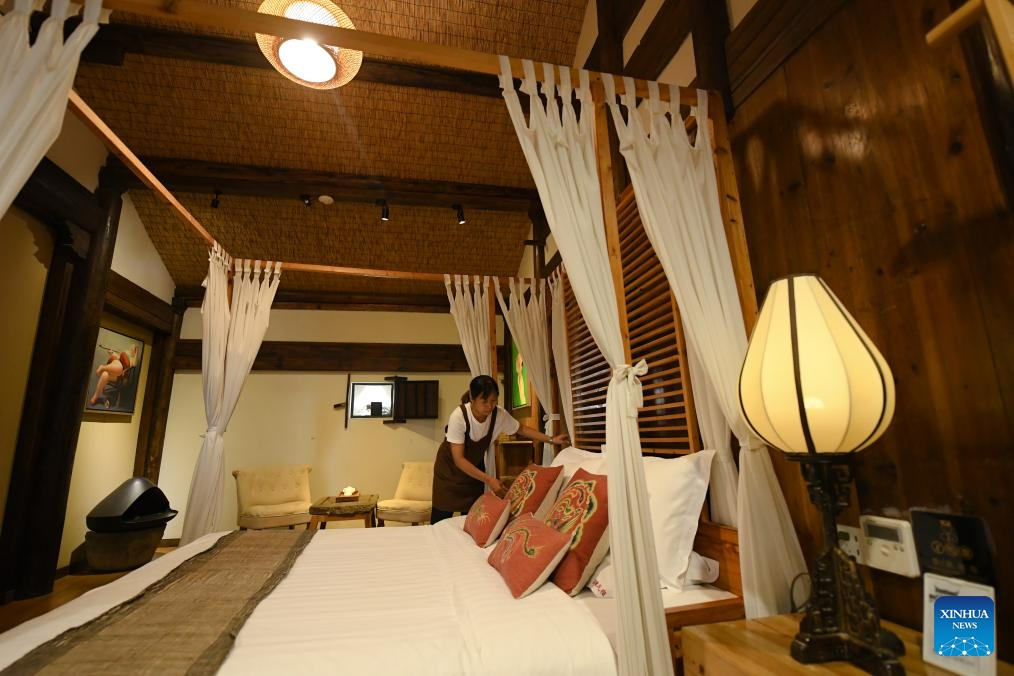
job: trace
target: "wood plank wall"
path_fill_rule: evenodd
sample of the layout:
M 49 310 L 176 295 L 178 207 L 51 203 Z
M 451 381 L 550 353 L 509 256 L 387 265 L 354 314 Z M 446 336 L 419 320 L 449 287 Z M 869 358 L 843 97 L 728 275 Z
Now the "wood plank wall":
M 628 319 L 628 332 L 633 363 L 646 359 L 650 372 L 641 378 L 644 400 L 638 419 L 642 450 L 646 454 L 672 456 L 699 450 L 700 444 L 690 387 L 685 387 L 687 370 L 684 336 L 678 308 L 657 256 L 651 246 L 640 220 L 632 190 L 629 186 L 618 198 L 617 205 L 620 245 Z M 568 342 L 575 416 L 574 444 L 578 447 L 597 451 L 605 441 L 605 404 L 610 368 L 594 342 L 579 310 L 570 285 L 565 283 Z
M 860 512 L 905 517 L 911 507 L 927 507 L 983 517 L 995 539 L 999 608 L 1014 608 L 1014 544 L 1005 537 L 1014 527 L 1011 487 L 1014 483 L 1014 275 L 1014 221 L 992 164 L 961 46 L 930 52 L 923 35 L 950 12 L 947 0 L 881 3 L 877 0 L 852 0 L 841 7 L 737 107 L 732 123 L 733 148 L 756 285 L 760 295 L 772 280 L 787 273 L 817 272 L 824 278 L 880 348 L 892 368 L 897 385 L 897 408 L 892 425 L 880 441 L 859 455 L 855 474 Z M 921 625 L 921 581 L 872 571 L 875 594 L 884 617 L 918 629 Z M 805 548 L 811 553 L 821 537 L 813 506 L 787 479 L 787 497 Z M 1014 658 L 1014 623 L 997 624 L 1000 659 Z

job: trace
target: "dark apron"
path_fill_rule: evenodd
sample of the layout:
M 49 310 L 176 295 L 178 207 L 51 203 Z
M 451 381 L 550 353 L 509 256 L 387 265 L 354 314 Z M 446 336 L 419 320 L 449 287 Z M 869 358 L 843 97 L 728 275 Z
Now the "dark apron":
M 434 464 L 433 492 L 432 503 L 435 509 L 450 512 L 467 512 L 477 498 L 481 496 L 485 487 L 484 483 L 469 476 L 455 466 L 451 449 L 451 443 L 445 438 L 438 449 Z M 489 430 L 485 437 L 477 441 L 471 441 L 469 415 L 463 404 L 461 408 L 465 422 L 464 453 L 465 459 L 481 470 L 485 471 L 484 460 L 486 451 L 490 446 L 496 425 L 497 407 L 492 410 Z

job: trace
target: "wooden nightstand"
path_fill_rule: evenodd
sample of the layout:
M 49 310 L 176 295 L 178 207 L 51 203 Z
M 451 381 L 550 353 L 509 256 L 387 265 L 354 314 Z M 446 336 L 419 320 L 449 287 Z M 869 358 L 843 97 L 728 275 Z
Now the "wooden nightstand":
M 800 614 L 686 627 L 682 633 L 685 675 L 690 676 L 739 676 L 743 674 L 768 674 L 781 676 L 787 674 L 845 674 L 858 676 L 866 672 L 846 662 L 832 662 L 814 665 L 804 665 L 797 662 L 790 656 L 790 644 L 797 633 Z M 921 658 L 921 633 L 882 620 L 884 627 L 896 633 L 905 644 L 906 654 L 900 659 L 908 675 L 927 675 L 944 676 L 949 673 L 935 666 L 924 663 Z M 999 662 L 997 673 L 1001 675 L 1014 674 L 1014 666 Z

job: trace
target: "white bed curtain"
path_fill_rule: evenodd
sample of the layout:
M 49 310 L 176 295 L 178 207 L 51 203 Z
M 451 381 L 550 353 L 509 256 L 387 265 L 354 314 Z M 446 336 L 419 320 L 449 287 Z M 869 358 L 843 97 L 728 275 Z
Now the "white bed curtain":
M 554 423 L 559 417 L 553 410 L 550 352 L 547 332 L 546 283 L 544 279 L 530 284 L 511 277 L 509 301 L 505 300 L 501 292 L 498 278 L 494 280 L 495 293 L 506 323 L 523 357 L 540 403 L 546 412 L 547 434 L 551 437 L 555 435 Z M 543 444 L 542 463 L 548 465 L 554 457 L 552 444 Z M 524 293 L 531 289 L 527 301 Z
M 215 242 L 209 257 L 209 272 L 204 284 L 205 296 L 202 306 L 203 331 L 202 350 L 202 367 L 205 410 L 208 427 L 192 478 L 180 544 L 184 545 L 203 535 L 218 529 L 218 521 L 223 499 L 225 474 L 224 441 L 225 432 L 268 326 L 270 310 L 279 282 L 282 264 L 258 261 L 236 259 L 231 308 L 227 298 L 230 258 Z
M 501 56 L 501 86 L 505 101 L 529 165 L 581 311 L 598 346 L 613 370 L 606 399 L 606 451 L 611 551 L 616 572 L 617 592 L 617 649 L 620 675 L 672 674 L 672 666 L 660 593 L 636 417 L 643 395 L 638 377 L 647 371 L 644 362 L 634 366 L 624 363 L 624 352 L 606 242 L 596 162 L 593 106 L 586 71 L 581 71 L 581 81 L 576 90 L 583 114 L 579 120 L 573 104 L 569 70 L 543 64 L 543 80 L 537 81 L 533 62 L 525 61 L 521 90 L 529 97 L 530 119 L 526 122 L 507 57 Z M 539 83 L 547 100 L 545 104 L 538 96 Z
M 472 377 L 490 373 L 492 361 L 490 350 L 489 277 L 450 275 L 444 274 L 445 286 L 451 314 L 454 319 Z M 492 476 L 496 476 L 495 445 L 488 449 L 485 459 L 485 472 Z M 497 374 L 490 374 L 495 379 Z
M 0 166 L 3 170 L 0 180 L 0 217 L 5 213 L 39 162 L 60 133 L 70 91 L 76 72 L 81 52 L 98 30 L 101 0 L 85 0 L 82 22 L 64 42 L 64 22 L 72 13 L 69 0 L 54 0 L 48 17 L 43 23 L 33 45 L 29 43 L 29 19 L 34 4 L 32 0 L 16 0 L 12 11 L 0 17 L 0 140 Z
M 660 98 L 658 83 L 649 83 L 646 115 L 629 113 L 637 110 L 633 79 L 624 78 L 623 104 L 617 103 L 612 76 L 604 76 L 606 95 L 629 171 L 643 225 L 666 273 L 684 319 L 701 430 L 706 446 L 718 450 L 711 487 L 723 519 L 737 525 L 740 535 L 740 555 L 747 617 L 761 617 L 790 611 L 790 582 L 806 567 L 784 498 L 774 475 L 767 449 L 753 438 L 740 414 L 737 395 L 739 372 L 747 347 L 747 336 L 720 209 L 708 117 L 706 92 L 698 91 L 697 132 L 695 143 L 691 144 L 678 111 Z M 741 448 L 738 484 L 728 441 L 730 430 L 736 437 Z M 669 100 L 679 102 L 679 88 L 670 87 Z
M 553 357 L 557 371 L 557 382 L 560 394 L 562 414 L 572 441 L 576 433 L 573 426 L 573 401 L 568 348 L 567 343 L 566 314 L 561 270 L 562 265 L 551 274 L 548 281 L 552 298 L 552 324 L 551 337 Z

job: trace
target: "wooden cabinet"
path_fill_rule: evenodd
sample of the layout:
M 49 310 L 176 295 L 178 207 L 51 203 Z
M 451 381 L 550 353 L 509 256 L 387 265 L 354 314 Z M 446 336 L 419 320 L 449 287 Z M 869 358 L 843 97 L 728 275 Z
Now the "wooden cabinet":
M 496 445 L 496 472 L 499 479 L 507 486 L 522 471 L 532 462 L 537 462 L 535 455 L 536 451 L 535 444 L 530 440 L 516 440 L 504 439 L 498 441 Z

